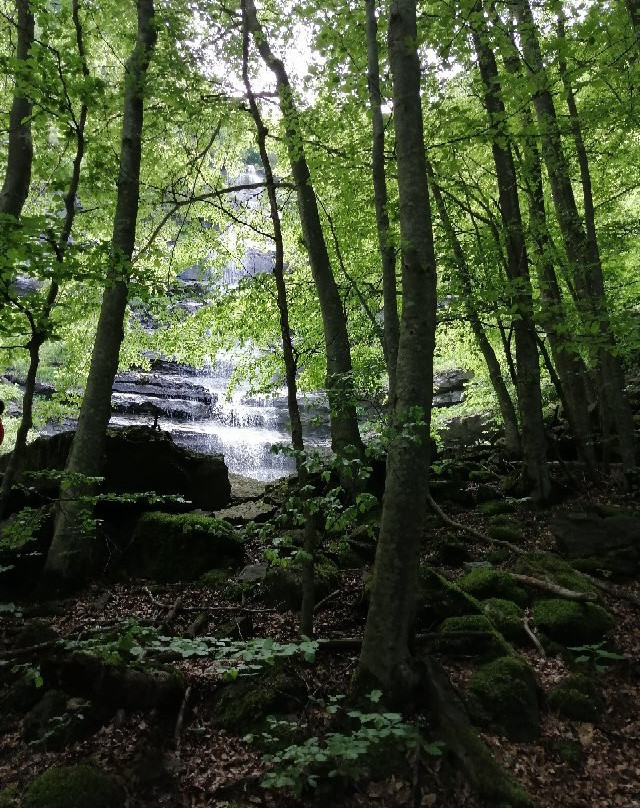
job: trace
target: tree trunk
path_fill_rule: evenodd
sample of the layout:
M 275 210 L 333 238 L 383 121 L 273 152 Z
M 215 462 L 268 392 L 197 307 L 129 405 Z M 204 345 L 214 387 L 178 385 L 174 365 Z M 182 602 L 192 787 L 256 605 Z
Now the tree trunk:
M 17 47 L 16 56 L 18 63 L 15 78 L 15 87 L 9 117 L 9 125 L 6 172 L 0 196 L 0 213 L 20 217 L 29 192 L 33 154 L 31 127 L 32 104 L 25 89 L 28 67 L 27 62 L 34 39 L 35 23 L 29 0 L 16 0 L 17 22 Z
M 546 454 L 546 441 L 542 410 L 539 361 L 533 312 L 531 282 L 518 196 L 517 179 L 506 123 L 507 115 L 501 96 L 501 87 L 495 57 L 489 45 L 482 3 L 477 2 L 470 18 L 470 23 L 484 89 L 484 103 L 491 127 L 492 149 L 496 173 L 512 297 L 517 316 L 513 324 L 516 348 L 518 403 L 521 417 L 524 464 L 523 475 L 526 487 L 532 489 L 534 498 L 541 501 L 547 500 L 550 492 L 550 482 Z
M 376 682 L 387 694 L 406 695 L 406 682 L 411 679 L 410 647 L 414 618 L 420 543 L 422 530 L 420 515 L 424 513 L 428 488 L 429 440 L 436 313 L 436 273 L 423 137 L 423 126 L 420 97 L 420 66 L 416 48 L 416 0 L 400 0 L 393 4 L 389 20 L 389 50 L 392 75 L 402 247 L 402 314 L 397 369 L 397 401 L 393 423 L 394 432 L 388 450 L 386 485 L 371 598 L 359 665 L 358 680 L 365 687 Z
M 297 190 L 298 207 L 302 231 L 321 310 L 325 342 L 327 366 L 326 389 L 330 408 L 332 447 L 337 454 L 344 454 L 348 447 L 354 447 L 359 455 L 363 453 L 356 411 L 351 354 L 345 316 L 339 291 L 333 274 L 319 213 L 317 201 L 302 141 L 299 115 L 288 76 L 283 62 L 274 55 L 259 20 L 253 0 L 246 0 L 246 10 L 248 25 L 256 46 L 265 64 L 275 76 L 285 128 L 286 143 L 292 172 Z
M 284 245 L 274 177 L 267 147 L 267 129 L 263 121 L 249 78 L 249 27 L 247 15 L 246 0 L 241 0 L 243 16 L 243 79 L 249 103 L 249 107 L 256 129 L 259 151 L 265 174 L 270 216 L 273 228 L 275 249 L 273 273 L 275 278 L 287 392 L 288 411 L 291 429 L 291 440 L 294 451 L 299 484 L 302 489 L 308 484 L 308 477 L 301 419 L 297 396 L 297 363 L 294 351 L 289 318 L 289 312 L 284 272 Z M 302 601 L 299 625 L 300 634 L 309 637 L 313 636 L 313 618 L 315 602 L 315 553 L 317 541 L 316 519 L 310 508 L 303 504 L 305 521 L 302 566 Z M 303 501 L 308 504 L 308 497 Z
M 117 198 L 111 247 L 111 255 L 88 377 L 76 431 L 65 471 L 85 478 L 99 476 L 102 467 L 106 430 L 110 416 L 112 387 L 118 364 L 128 292 L 129 268 L 134 247 L 139 199 L 139 185 L 145 88 L 147 73 L 157 37 L 154 21 L 153 0 L 137 0 L 137 37 L 135 46 L 125 68 L 124 87 L 124 107 Z M 55 530 L 44 571 L 45 585 L 61 589 L 69 589 L 82 584 L 91 570 L 93 532 L 86 525 L 87 511 L 81 499 L 92 492 L 91 485 L 75 476 L 69 488 L 63 487 L 58 505 Z
M 521 450 L 519 430 L 516 410 L 504 380 L 501 367 L 473 303 L 473 290 L 471 276 L 464 251 L 448 213 L 439 185 L 435 180 L 434 172 L 430 161 L 426 157 L 426 167 L 428 176 L 431 182 L 431 189 L 442 226 L 453 253 L 463 293 L 463 305 L 473 333 L 487 366 L 491 383 L 495 392 L 504 426 L 507 452 L 512 456 L 518 456 Z
M 32 333 L 27 348 L 30 356 L 22 405 L 22 417 L 17 433 L 15 444 L 0 486 L 0 521 L 4 514 L 11 489 L 21 466 L 28 435 L 33 423 L 33 406 L 35 387 L 40 359 L 40 349 L 49 335 L 49 321 L 59 290 L 59 283 L 54 278 L 51 282 L 43 308 L 34 318 L 30 318 Z M 84 134 L 88 112 L 86 102 L 81 108 L 76 127 L 76 150 L 69 187 L 64 201 L 65 207 L 65 218 L 60 236 L 54 247 L 58 267 L 62 267 L 67 246 L 70 238 L 76 211 L 76 200 L 85 145 Z M 79 17 L 79 0 L 73 0 L 72 12 L 79 56 L 82 64 L 82 72 L 85 77 L 89 75 L 84 49 L 82 28 Z
M 399 337 L 399 321 L 397 299 L 396 268 L 396 254 L 391 232 L 387 208 L 388 202 L 384 149 L 385 135 L 380 86 L 378 36 L 375 0 L 365 0 L 368 67 L 368 83 L 370 106 L 372 117 L 372 171 L 378 240 L 382 269 L 384 326 L 384 351 L 389 383 L 389 411 L 393 413 L 396 385 L 396 368 Z
M 599 329 L 597 350 L 600 386 L 599 394 L 600 406 L 609 413 L 617 431 L 619 452 L 626 471 L 635 467 L 635 436 L 632 416 L 624 394 L 624 374 L 616 353 L 616 341 L 612 330 L 604 288 L 604 283 L 594 224 L 591 239 L 582 222 L 575 199 L 568 165 L 563 147 L 555 107 L 541 53 L 537 32 L 528 0 L 509 0 L 516 18 L 524 59 L 529 71 L 537 79 L 537 90 L 532 98 L 541 134 L 542 151 L 549 177 L 554 205 L 568 260 L 571 267 L 582 321 L 590 332 L 595 323 Z M 584 193 L 590 195 L 590 181 L 588 162 L 583 162 L 580 167 Z M 582 158 L 586 161 L 586 150 Z
M 554 379 L 574 438 L 578 455 L 591 471 L 595 465 L 595 447 L 589 412 L 590 403 L 588 372 L 582 357 L 572 345 L 568 331 L 565 307 L 552 258 L 554 252 L 548 229 L 544 198 L 541 157 L 535 139 L 533 118 L 529 106 L 525 106 L 520 113 L 523 136 L 520 140 L 523 148 L 522 170 L 529 204 L 529 228 L 534 247 L 541 301 L 543 305 L 540 318 L 548 337 L 555 366 Z M 507 32 L 510 48 L 503 58 L 506 71 L 513 75 L 521 75 L 521 61 L 513 32 L 510 28 Z M 494 25 L 497 29 L 502 27 L 493 10 Z

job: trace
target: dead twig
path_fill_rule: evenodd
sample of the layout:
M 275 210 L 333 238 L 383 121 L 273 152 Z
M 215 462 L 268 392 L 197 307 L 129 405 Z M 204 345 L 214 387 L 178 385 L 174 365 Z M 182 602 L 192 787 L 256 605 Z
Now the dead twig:
M 174 731 L 174 742 L 177 756 L 180 752 L 181 738 L 186 711 L 191 694 L 192 689 L 191 685 L 188 685 L 185 690 L 178 714 Z
M 324 605 L 333 598 L 341 593 L 341 589 L 338 589 L 326 596 L 316 603 L 314 609 L 314 613 L 319 612 Z

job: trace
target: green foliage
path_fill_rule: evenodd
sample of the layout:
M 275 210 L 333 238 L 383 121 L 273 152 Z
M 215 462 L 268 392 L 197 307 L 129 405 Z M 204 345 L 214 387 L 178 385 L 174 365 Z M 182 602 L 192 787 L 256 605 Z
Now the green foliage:
M 627 661 L 629 657 L 607 649 L 604 642 L 594 644 L 587 644 L 579 646 L 569 646 L 569 650 L 578 655 L 574 657 L 574 663 L 578 665 L 593 669 L 596 673 L 604 673 L 613 665 L 619 662 Z
M 33 508 L 24 508 L 1 524 L 0 531 L 0 551 L 14 551 L 21 550 L 27 545 L 34 541 L 47 515 L 46 510 Z
M 442 744 L 438 742 L 425 742 L 416 726 L 406 722 L 401 714 L 390 712 L 363 712 L 359 710 L 349 710 L 344 714 L 356 728 L 347 733 L 329 732 L 322 735 L 306 738 L 302 743 L 283 746 L 279 736 L 283 730 L 291 730 L 296 724 L 271 717 L 269 723 L 272 731 L 261 734 L 261 741 L 279 748 L 276 752 L 265 755 L 263 759 L 271 769 L 262 780 L 263 788 L 289 788 L 299 795 L 308 790 L 318 788 L 333 779 L 356 781 L 370 772 L 371 765 L 381 755 L 388 757 L 420 746 L 425 753 L 436 757 L 442 754 Z M 328 714 L 335 714 L 338 710 L 338 702 L 343 696 L 329 697 Z M 376 703 L 380 697 L 380 690 L 370 693 L 371 702 Z M 257 740 L 253 734 L 244 738 L 250 741 Z

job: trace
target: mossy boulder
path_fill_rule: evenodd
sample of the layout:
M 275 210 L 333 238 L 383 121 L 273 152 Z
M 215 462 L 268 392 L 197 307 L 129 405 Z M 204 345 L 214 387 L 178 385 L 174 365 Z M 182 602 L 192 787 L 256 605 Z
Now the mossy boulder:
M 526 661 L 514 655 L 499 658 L 480 667 L 471 677 L 468 688 L 468 703 L 472 718 L 480 725 L 504 734 L 512 740 L 521 741 L 534 740 L 540 733 L 540 719 L 538 705 L 538 691 L 534 673 Z
M 419 573 L 419 579 L 417 605 L 417 619 L 420 625 L 426 628 L 438 627 L 446 618 L 481 613 L 480 603 L 471 595 L 464 591 L 458 586 L 441 575 L 427 565 L 421 565 Z
M 526 593 L 507 572 L 497 569 L 477 568 L 458 579 L 457 584 L 462 590 L 480 600 L 484 600 L 494 597 L 512 601 L 524 607 L 527 603 L 528 598 Z
M 443 653 L 451 655 L 472 655 L 490 659 L 507 655 L 511 652 L 511 648 L 494 626 L 490 619 L 480 613 L 448 618 L 442 623 L 440 630 L 442 637 L 438 641 L 438 650 Z
M 500 514 L 513 513 L 516 509 L 516 503 L 509 499 L 506 498 L 502 499 L 492 499 L 480 502 L 475 508 L 476 512 L 486 516 L 494 516 Z
M 601 692 L 592 679 L 583 674 L 571 674 L 548 693 L 548 703 L 551 710 L 568 719 L 585 722 L 596 722 L 604 708 L 604 702 Z
M 506 521 L 501 523 L 488 525 L 487 534 L 492 538 L 501 541 L 505 541 L 518 545 L 523 539 L 522 527 L 515 521 Z
M 71 698 L 64 692 L 57 690 L 49 690 L 25 716 L 22 723 L 22 735 L 24 740 L 33 747 L 53 751 L 60 750 L 71 744 L 92 734 L 97 728 L 100 722 L 98 713 L 89 700 L 78 698 Z
M 124 804 L 124 793 L 113 778 L 94 766 L 86 765 L 52 767 L 34 778 L 26 789 L 23 800 L 23 808 L 122 808 Z
M 237 734 L 260 728 L 269 714 L 287 714 L 300 712 L 307 702 L 308 694 L 305 682 L 296 674 L 286 669 L 285 664 L 276 662 L 273 666 L 266 666 L 258 675 L 239 678 L 219 689 L 209 704 L 216 724 Z
M 597 591 L 593 585 L 567 562 L 555 554 L 539 551 L 535 551 L 521 556 L 515 561 L 514 572 L 549 581 L 576 592 L 593 593 Z M 534 587 L 530 589 L 532 598 L 544 598 L 543 590 Z
M 485 616 L 489 618 L 498 631 L 508 640 L 518 642 L 524 640 L 526 633 L 523 626 L 523 611 L 521 607 L 513 601 L 501 598 L 490 598 L 481 602 L 482 609 Z
M 302 601 L 302 568 L 300 563 L 296 558 L 283 566 L 278 565 L 269 568 L 262 581 L 262 601 L 269 607 L 298 610 Z M 340 580 L 340 573 L 338 567 L 330 560 L 323 556 L 316 556 L 314 571 L 316 594 L 316 600 L 320 600 L 338 587 Z
M 585 603 L 560 599 L 548 599 L 537 602 L 534 606 L 532 613 L 533 619 L 538 629 L 551 639 L 566 646 L 577 646 L 594 643 L 601 641 L 605 634 L 613 628 L 614 622 L 612 615 L 601 606 L 591 603 Z
M 213 568 L 226 568 L 241 563 L 244 553 L 243 543 L 239 534 L 228 522 L 198 513 L 172 514 L 161 512 L 149 512 L 141 515 L 136 525 L 132 539 L 124 560 L 125 569 L 130 574 L 146 577 L 159 582 L 192 581 Z

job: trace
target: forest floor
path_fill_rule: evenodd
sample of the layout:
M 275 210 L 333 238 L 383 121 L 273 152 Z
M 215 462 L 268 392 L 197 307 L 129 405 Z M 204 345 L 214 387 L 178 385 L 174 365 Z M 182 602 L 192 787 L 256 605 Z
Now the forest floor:
M 483 804 L 443 755 L 433 756 L 408 751 L 409 763 L 377 778 L 374 764 L 363 776 L 324 796 L 311 791 L 300 799 L 288 788 L 265 788 L 260 784 L 269 767 L 257 745 L 245 739 L 245 730 L 222 729 L 210 704 L 224 680 L 207 655 L 169 659 L 182 674 L 182 697 L 169 708 L 118 708 L 89 735 L 54 751 L 24 741 L 23 714 L 8 712 L 0 718 L 0 806 L 18 806 L 28 780 L 51 766 L 90 762 L 114 776 L 126 794 L 126 806 L 210 808 L 317 805 L 460 808 L 479 808 Z M 596 723 L 569 720 L 543 706 L 539 739 L 518 743 L 496 734 L 480 733 L 493 754 L 522 783 L 539 808 L 629 808 L 640 806 L 640 658 L 639 605 L 603 594 L 601 601 L 616 619 L 607 641 L 621 659 L 604 660 L 603 670 L 592 670 L 604 698 L 605 707 Z M 136 580 L 95 584 L 73 599 L 43 604 L 15 602 L 16 611 L 3 613 L 0 637 L 0 656 L 7 664 L 45 665 L 51 647 L 62 639 L 78 641 L 110 627 L 136 624 L 173 637 L 215 637 L 235 623 L 239 640 L 268 637 L 284 645 L 298 643 L 296 612 L 265 607 L 258 587 L 242 596 L 197 584 L 159 584 Z M 347 693 L 359 656 L 355 647 L 319 649 L 312 663 L 295 654 L 288 660 L 305 689 L 292 718 L 309 735 L 321 735 L 330 718 L 323 706 L 332 697 Z M 370 567 L 342 569 L 340 583 L 317 610 L 315 629 L 318 639 L 361 638 L 364 624 L 363 586 Z M 590 487 L 543 511 L 522 501 L 510 516 L 521 525 L 523 550 L 556 550 L 548 521 L 557 512 L 581 510 L 586 502 L 615 503 L 636 507 L 638 502 L 601 487 Z M 518 649 L 533 667 L 539 684 L 546 691 L 576 666 L 565 655 L 544 655 L 531 643 Z M 16 637 L 34 620 L 52 630 L 51 639 L 32 652 L 16 649 Z M 475 662 L 464 656 L 439 656 L 453 683 L 463 692 Z M 453 537 L 452 527 L 431 524 L 425 539 L 425 559 L 438 567 L 432 548 Z M 446 504 L 447 515 L 478 530 L 485 530 L 487 518 L 473 510 Z M 473 561 L 483 561 L 489 548 L 480 541 L 458 533 Z M 406 718 L 419 723 L 426 736 L 438 739 L 427 711 Z M 262 562 L 264 548 L 257 539 L 247 549 L 248 561 Z M 640 582 L 626 580 L 623 586 L 640 599 Z M 561 751 L 569 740 L 578 753 L 568 762 Z M 439 571 L 453 579 L 464 570 L 439 567 Z

